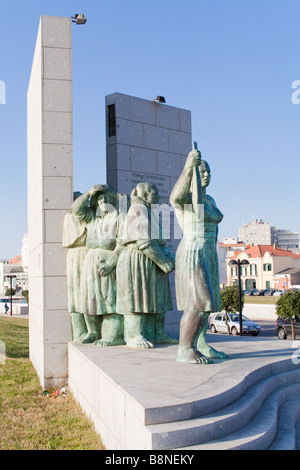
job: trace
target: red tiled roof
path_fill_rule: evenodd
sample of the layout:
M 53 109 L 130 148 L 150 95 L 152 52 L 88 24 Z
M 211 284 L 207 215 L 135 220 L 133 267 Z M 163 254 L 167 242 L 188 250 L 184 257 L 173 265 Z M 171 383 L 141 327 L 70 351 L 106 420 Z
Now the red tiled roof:
M 22 255 L 20 254 L 8 261 L 9 264 L 18 264 L 22 263 Z
M 241 253 L 245 253 L 245 251 L 235 250 L 234 253 L 230 258 L 231 259 L 236 259 Z
M 250 258 L 262 258 L 265 254 L 265 253 L 269 252 L 271 256 L 282 257 L 300 258 L 300 255 L 298 255 L 288 250 L 280 249 L 282 248 L 275 247 L 272 245 L 256 245 L 247 249 L 243 252 L 242 253 L 246 253 Z M 233 258 L 237 257 L 236 256 L 236 252 L 235 251 L 235 255 Z M 241 252 L 238 252 L 238 254 L 241 254 Z
M 240 242 L 242 243 L 226 244 L 225 244 L 221 242 L 220 245 L 222 247 L 237 247 L 241 246 L 240 247 L 244 246 L 244 243 Z

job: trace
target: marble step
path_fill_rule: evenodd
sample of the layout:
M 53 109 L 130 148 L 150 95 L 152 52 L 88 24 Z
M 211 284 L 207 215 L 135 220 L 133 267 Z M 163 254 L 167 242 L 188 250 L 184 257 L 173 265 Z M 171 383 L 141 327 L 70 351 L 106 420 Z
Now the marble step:
M 269 450 L 297 450 L 297 445 L 296 426 L 300 416 L 300 394 L 292 399 L 287 400 L 280 408 L 279 412 L 278 421 L 277 435 L 273 442 L 269 448 Z
M 300 383 L 288 385 L 272 392 L 264 402 L 258 413 L 254 417 L 248 424 L 240 429 L 221 438 L 213 440 L 209 442 L 191 446 L 185 446 L 184 450 L 194 451 L 195 450 L 266 450 L 270 448 L 278 435 L 278 429 L 279 423 L 278 416 L 281 405 L 288 400 L 297 399 L 300 395 Z
M 191 419 L 147 426 L 148 431 L 151 433 L 153 449 L 170 449 L 195 446 L 217 440 L 243 428 L 252 420 L 272 393 L 294 384 L 300 388 L 300 368 L 295 368 L 288 371 L 280 372 L 264 378 L 255 383 L 251 386 L 234 402 L 218 410 L 200 417 Z
M 190 420 L 208 415 L 218 411 L 242 398 L 249 388 L 260 383 L 263 379 L 267 379 L 280 373 L 298 369 L 290 359 L 279 360 L 271 363 L 265 362 L 262 358 L 260 367 L 257 367 L 257 362 L 244 364 L 236 364 L 227 368 L 214 376 L 208 381 L 191 390 L 187 390 L 185 394 L 176 394 L 176 404 L 164 403 L 159 399 L 156 404 L 145 405 L 145 425 L 158 425 L 173 422 L 180 422 L 184 420 Z

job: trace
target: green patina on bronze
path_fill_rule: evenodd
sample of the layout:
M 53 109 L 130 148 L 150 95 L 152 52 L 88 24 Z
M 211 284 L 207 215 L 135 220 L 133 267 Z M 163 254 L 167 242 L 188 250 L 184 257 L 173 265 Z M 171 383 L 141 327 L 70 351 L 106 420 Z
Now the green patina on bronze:
M 159 203 L 159 196 L 156 186 L 151 183 L 144 182 L 138 184 L 131 192 L 131 205 L 124 224 L 122 241 L 123 249 L 118 260 L 117 271 L 117 311 L 124 313 L 124 335 L 125 341 L 128 346 L 140 348 L 152 348 L 154 343 L 173 343 L 178 342 L 166 334 L 164 330 L 165 313 L 173 308 L 169 282 L 168 273 L 174 270 L 175 264 L 174 254 L 166 247 L 166 243 L 163 238 L 160 224 L 151 211 L 151 205 Z M 157 239 L 152 239 L 153 224 L 157 224 Z
M 156 185 L 148 182 L 140 182 L 132 191 L 127 212 L 123 214 L 118 205 L 118 196 L 108 185 L 95 185 L 86 193 L 77 197 L 65 219 L 63 245 L 68 248 L 67 263 L 68 308 L 71 315 L 73 340 L 82 343 L 93 343 L 98 346 L 125 344 L 134 348 L 153 348 L 155 343 L 167 343 L 174 344 L 179 342 L 165 333 L 165 313 L 173 309 L 168 275 L 175 269 L 176 298 L 178 309 L 183 311 L 180 326 L 180 334 L 177 361 L 200 364 L 210 363 L 214 359 L 225 359 L 227 354 L 217 351 L 207 344 L 206 335 L 209 313 L 221 310 L 218 264 L 218 259 L 216 247 L 218 226 L 223 217 L 214 200 L 205 193 L 211 177 L 210 167 L 195 146 L 188 156 L 183 170 L 171 193 L 170 201 L 174 208 L 183 236 L 176 253 L 176 259 L 164 240 L 161 225 L 152 206 L 158 204 L 159 196 Z
M 78 254 L 74 263 L 70 262 L 74 248 L 64 242 L 64 246 L 68 246 L 67 264 L 68 294 L 69 310 L 72 320 L 73 340 L 80 343 L 95 343 L 100 346 L 123 344 L 123 318 L 116 311 L 116 265 L 121 247 L 117 243 L 117 238 L 121 223 L 117 202 L 117 194 L 106 185 L 95 185 L 87 192 L 76 199 L 71 207 L 72 213 L 66 216 L 64 230 L 64 241 L 68 230 L 72 240 L 72 226 L 68 223 L 71 219 L 84 233 L 84 239 L 85 251 L 81 258 Z M 76 299 L 76 304 L 72 305 L 71 298 Z
M 221 302 L 219 282 L 218 261 L 216 248 L 218 225 L 222 220 L 223 216 L 217 207 L 215 201 L 206 193 L 206 189 L 210 182 L 211 173 L 209 165 L 201 159 L 201 154 L 196 147 L 189 153 L 183 170 L 171 193 L 170 201 L 174 208 L 179 223 L 183 232 L 183 236 L 176 253 L 176 264 L 175 277 L 177 308 L 184 311 L 180 323 L 180 335 L 177 361 L 181 362 L 201 364 L 211 363 L 211 359 L 226 359 L 226 354 L 217 351 L 208 345 L 206 341 L 206 332 L 209 313 L 221 310 Z
M 151 348 L 156 343 L 178 343 L 164 331 L 165 313 L 173 308 L 168 275 L 175 268 L 175 257 L 165 245 L 160 224 L 150 212 L 151 204 L 158 204 L 159 198 L 156 186 L 150 183 L 140 183 L 132 191 L 129 209 L 127 215 L 119 210 L 117 194 L 106 185 L 95 185 L 86 193 L 77 197 L 71 208 L 71 213 L 66 215 L 64 225 L 63 246 L 68 247 L 67 263 L 68 307 L 71 317 L 73 340 L 79 343 L 93 343 L 98 346 L 105 346 L 123 344 L 136 348 Z M 157 227 L 158 239 L 151 238 L 153 224 Z
M 66 261 L 67 275 L 67 293 L 68 311 L 71 315 L 72 337 L 73 341 L 78 342 L 80 338 L 87 334 L 87 325 L 83 314 L 79 310 L 80 283 L 81 267 L 85 256 L 88 250 L 85 245 L 86 235 L 86 227 L 71 213 L 67 213 L 64 219 L 63 242 L 63 247 L 68 248 Z

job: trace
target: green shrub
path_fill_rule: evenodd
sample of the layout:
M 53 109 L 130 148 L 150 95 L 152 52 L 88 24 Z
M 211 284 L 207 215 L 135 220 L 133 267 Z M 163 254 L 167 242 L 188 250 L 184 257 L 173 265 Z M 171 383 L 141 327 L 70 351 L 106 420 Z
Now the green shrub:
M 277 300 L 276 305 L 276 312 L 279 317 L 283 318 L 287 318 L 291 320 L 292 336 L 293 340 L 295 339 L 294 324 L 294 320 L 296 316 L 300 317 L 300 291 L 288 290 Z

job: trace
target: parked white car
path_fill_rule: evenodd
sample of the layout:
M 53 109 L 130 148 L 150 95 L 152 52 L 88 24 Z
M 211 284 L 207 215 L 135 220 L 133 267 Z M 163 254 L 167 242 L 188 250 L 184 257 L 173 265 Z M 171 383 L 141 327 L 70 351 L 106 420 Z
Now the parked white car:
M 213 315 L 209 321 L 210 329 L 213 334 L 218 332 L 223 333 L 228 333 L 227 326 L 225 322 L 225 313 L 218 313 Z M 251 321 L 246 317 L 242 314 L 242 328 L 243 334 L 251 334 L 252 336 L 256 336 L 260 333 L 261 329 L 259 324 L 255 322 Z M 227 314 L 228 320 L 228 324 L 231 335 L 239 335 L 240 331 L 239 314 L 235 314 L 231 313 L 232 314 Z

